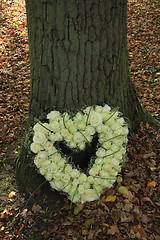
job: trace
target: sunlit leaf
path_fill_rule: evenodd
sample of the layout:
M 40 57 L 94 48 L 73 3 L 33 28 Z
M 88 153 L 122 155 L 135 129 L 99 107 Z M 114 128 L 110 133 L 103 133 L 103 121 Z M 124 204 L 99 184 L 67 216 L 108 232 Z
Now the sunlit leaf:
M 115 195 L 113 196 L 109 196 L 104 200 L 107 202 L 114 202 L 116 200 L 116 196 Z
M 148 189 L 149 188 L 154 188 L 156 186 L 156 182 L 154 181 L 150 182 L 147 184 Z
M 77 205 L 74 210 L 74 214 L 76 215 L 83 209 L 84 205 L 79 203 L 77 203 Z

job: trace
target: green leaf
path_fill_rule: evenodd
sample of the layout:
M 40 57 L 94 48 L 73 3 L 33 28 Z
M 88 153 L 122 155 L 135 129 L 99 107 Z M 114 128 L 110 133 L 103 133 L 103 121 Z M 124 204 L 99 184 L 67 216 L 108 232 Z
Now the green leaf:
M 78 215 L 79 212 L 83 209 L 84 205 L 79 203 L 78 203 L 74 210 L 74 214 L 77 215 Z

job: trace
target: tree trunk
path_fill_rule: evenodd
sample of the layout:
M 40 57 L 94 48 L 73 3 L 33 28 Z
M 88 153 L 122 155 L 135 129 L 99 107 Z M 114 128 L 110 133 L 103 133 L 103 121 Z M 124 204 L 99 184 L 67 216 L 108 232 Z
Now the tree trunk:
M 114 107 L 119 107 L 121 112 L 130 120 L 131 124 L 132 130 L 136 129 L 142 121 L 146 121 L 147 117 L 138 101 L 136 94 L 129 76 L 127 41 L 127 0 L 64 0 L 26 0 L 26 4 L 28 24 L 30 53 L 31 87 L 31 93 L 29 115 L 29 127 L 32 126 L 35 117 L 42 120 L 46 118 L 46 114 L 53 110 L 58 110 L 62 111 L 78 109 L 85 105 L 89 105 L 105 103 Z M 42 179 L 37 176 L 35 182 L 35 169 L 30 167 L 30 156 L 24 144 L 17 165 L 17 177 L 27 185 L 37 186 Z

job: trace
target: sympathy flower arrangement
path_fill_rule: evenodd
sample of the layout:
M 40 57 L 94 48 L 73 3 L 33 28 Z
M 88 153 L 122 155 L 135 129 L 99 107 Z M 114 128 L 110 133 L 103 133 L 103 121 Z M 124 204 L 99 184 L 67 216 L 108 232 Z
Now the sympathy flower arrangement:
M 128 128 L 123 117 L 121 115 L 117 110 L 112 110 L 107 104 L 103 106 L 90 106 L 76 113 L 73 118 L 66 112 L 61 114 L 59 111 L 52 111 L 47 115 L 48 123 L 41 123 L 40 121 L 35 124 L 33 128 L 34 132 L 33 141 L 30 147 L 32 152 L 36 154 L 34 162 L 40 173 L 49 181 L 52 188 L 65 193 L 72 202 L 78 202 L 83 203 L 87 201 L 93 201 L 99 198 L 105 187 L 106 188 L 110 188 L 116 180 L 118 172 L 120 171 L 123 163 L 126 150 Z M 71 156 L 64 155 L 61 150 L 57 148 L 56 142 L 65 142 L 65 145 L 74 151 L 84 151 L 87 145 L 91 143 L 95 135 L 96 133 L 98 137 L 95 156 L 92 157 L 92 164 L 90 164 L 86 174 L 81 170 L 76 168 L 71 161 Z

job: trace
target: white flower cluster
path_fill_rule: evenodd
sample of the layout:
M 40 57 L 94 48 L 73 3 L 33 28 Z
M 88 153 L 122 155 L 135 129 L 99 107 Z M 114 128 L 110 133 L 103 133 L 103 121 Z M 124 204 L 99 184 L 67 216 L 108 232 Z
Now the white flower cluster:
M 93 201 L 99 198 L 104 188 L 110 188 L 116 180 L 117 175 L 121 168 L 126 149 L 125 148 L 127 142 L 128 128 L 124 120 L 120 115 L 118 111 L 111 110 L 111 109 L 108 105 L 100 106 L 89 106 L 76 114 L 72 120 L 68 113 L 61 114 L 59 111 L 52 111 L 46 116 L 50 123 L 37 123 L 34 127 L 33 143 L 31 145 L 31 150 L 36 154 L 34 162 L 40 172 L 50 183 L 51 187 L 57 190 L 68 194 L 68 198 L 73 202 L 79 202 L 83 203 L 87 201 Z M 90 144 L 96 132 L 98 136 L 97 150 L 94 163 L 90 170 L 88 168 L 88 175 L 81 172 L 69 163 L 70 156 L 65 156 L 60 153 L 60 150 L 55 147 L 55 143 L 59 141 L 65 141 L 66 145 L 73 150 L 84 150 L 88 142 Z

